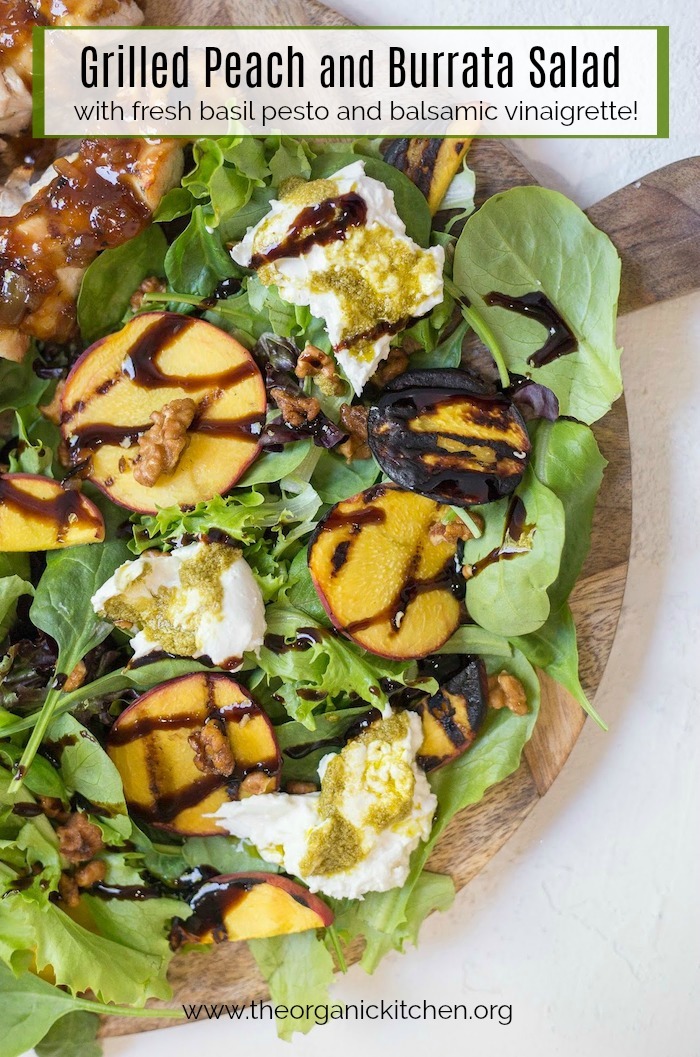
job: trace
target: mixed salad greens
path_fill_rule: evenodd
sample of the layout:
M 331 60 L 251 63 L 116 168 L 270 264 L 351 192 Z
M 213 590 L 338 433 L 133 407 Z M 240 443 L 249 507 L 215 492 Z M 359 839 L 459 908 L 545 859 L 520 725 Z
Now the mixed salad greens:
M 318 764 L 332 740 L 347 736 L 370 710 L 433 694 L 467 657 L 481 658 L 489 674 L 511 673 L 526 691 L 527 710 L 489 709 L 471 746 L 428 774 L 438 805 L 429 838 L 414 850 L 405 885 L 358 899 L 328 899 L 334 922 L 324 928 L 249 941 L 255 959 L 277 1001 L 322 1001 L 351 940 L 363 938 L 362 966 L 371 973 L 386 953 L 416 943 L 423 918 L 453 901 L 453 881 L 427 868 L 431 851 L 452 818 L 517 769 L 539 713 L 538 667 L 552 675 L 598 720 L 579 682 L 576 634 L 568 600 L 588 551 L 594 507 L 605 464 L 591 428 L 622 391 L 615 323 L 620 264 L 613 246 L 566 197 L 537 187 L 521 187 L 496 195 L 474 211 L 474 177 L 466 162 L 451 182 L 436 220 L 419 188 L 383 159 L 379 143 L 313 143 L 271 137 L 197 140 L 189 172 L 162 200 L 152 224 L 136 237 L 99 255 L 84 274 L 78 304 L 80 340 L 62 348 L 39 343 L 21 364 L 0 360 L 0 407 L 5 441 L 0 461 L 2 471 L 64 479 L 60 429 L 43 412 L 83 348 L 123 327 L 136 314 L 160 309 L 208 321 L 252 351 L 270 386 L 289 384 L 299 352 L 309 345 L 330 354 L 325 324 L 233 260 L 228 249 L 265 216 L 283 184 L 327 177 L 361 158 L 367 174 L 389 187 L 408 235 L 421 246 L 440 245 L 446 254 L 443 302 L 391 338 L 426 385 L 444 384 L 440 371 L 464 366 L 493 393 L 507 393 L 528 424 L 530 460 L 514 493 L 489 502 L 447 505 L 445 523 L 459 519 L 471 529 L 458 546 L 459 567 L 479 572 L 466 580 L 467 619 L 431 657 L 405 660 L 379 656 L 335 630 L 309 570 L 308 544 L 329 509 L 387 480 L 373 454 L 347 458 L 336 450 L 345 437 L 340 406 L 376 404 L 378 386 L 353 399 L 346 383 L 334 394 L 310 376 L 293 384 L 320 403 L 320 419 L 290 427 L 271 403 L 261 452 L 229 492 L 185 508 L 175 505 L 131 516 L 88 482 L 81 486 L 105 519 L 105 541 L 34 553 L 0 553 L 0 997 L 3 1007 L 2 1057 L 25 1051 L 59 1052 L 63 1032 L 75 1057 L 94 1053 L 95 1013 L 143 1014 L 148 998 L 169 998 L 170 923 L 187 916 L 193 881 L 208 866 L 218 875 L 281 870 L 244 841 L 226 835 L 177 837 L 129 815 L 121 775 L 104 746 L 113 721 L 142 693 L 177 677 L 211 670 L 204 659 L 164 656 L 131 666 L 128 636 L 95 613 L 90 599 L 124 562 L 154 548 L 168 553 L 185 539 L 224 538 L 239 546 L 264 597 L 266 644 L 246 656 L 235 678 L 270 717 L 282 755 L 282 783 L 318 784 Z M 75 908 L 63 899 L 66 861 L 56 828 L 76 809 L 101 831 L 101 887 L 158 889 L 153 898 L 109 898 L 85 885 Z M 537 359 L 554 328 L 521 302 L 535 292 L 566 322 L 568 352 Z M 526 531 L 511 533 L 514 497 L 525 511 Z

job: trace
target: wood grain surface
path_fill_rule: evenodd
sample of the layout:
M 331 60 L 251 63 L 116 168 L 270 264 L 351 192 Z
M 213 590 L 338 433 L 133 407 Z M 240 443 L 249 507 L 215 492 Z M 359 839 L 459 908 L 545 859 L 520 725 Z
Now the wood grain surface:
M 622 313 L 700 287 L 700 160 L 693 159 L 668 167 L 616 193 L 588 211 L 593 221 L 611 235 L 623 259 Z M 461 813 L 450 825 L 430 860 L 431 869 L 451 873 L 458 888 L 467 884 L 505 843 L 548 789 L 564 765 L 583 726 L 584 716 L 578 705 L 550 679 L 542 674 L 542 711 L 519 771 L 487 793 L 481 802 Z M 629 440 L 624 398 L 593 428 L 608 465 L 596 510 L 591 551 L 571 600 L 579 637 L 582 684 L 592 698 L 600 682 L 613 643 L 625 587 L 630 539 L 632 502 Z M 175 957 L 170 975 L 174 991 L 174 1002 L 247 1002 L 268 994 L 245 944 L 223 944 L 208 955 L 185 954 Z M 470 148 L 469 161 L 477 176 L 477 203 L 506 188 L 536 182 L 503 141 L 476 139 Z M 243 0 L 226 0 L 210 5 L 204 2 L 183 3 L 155 0 L 147 4 L 147 21 L 232 24 L 243 24 L 250 19 L 250 6 Z M 273 3 L 260 5 L 254 12 L 258 24 L 342 24 L 346 21 L 313 0 L 296 0 L 279 7 Z M 179 1023 L 171 1021 L 138 1022 L 109 1018 L 102 1033 L 114 1035 Z

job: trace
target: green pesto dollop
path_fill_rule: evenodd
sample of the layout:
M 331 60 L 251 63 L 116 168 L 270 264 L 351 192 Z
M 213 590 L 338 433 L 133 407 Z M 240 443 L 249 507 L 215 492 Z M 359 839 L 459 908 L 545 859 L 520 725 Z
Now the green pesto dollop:
M 378 833 L 404 820 L 411 813 L 415 788 L 415 775 L 411 759 L 406 756 L 405 748 L 410 722 L 408 713 L 396 713 L 378 721 L 346 745 L 341 752 L 329 761 L 322 782 L 318 807 L 320 823 L 310 834 L 306 853 L 299 866 L 304 875 L 330 875 L 355 867 L 366 855 L 370 847 L 365 847 L 364 830 L 369 827 Z
M 222 574 L 241 556 L 241 551 L 223 544 L 201 543 L 192 555 L 179 563 L 179 586 L 160 586 L 154 593 L 148 589 L 148 579 L 152 566 L 159 562 L 179 562 L 175 555 L 142 556 L 143 570 L 122 592 L 104 601 L 104 615 L 113 623 L 127 626 L 133 630 L 144 631 L 150 640 L 158 643 L 161 649 L 174 655 L 192 657 L 198 653 L 198 637 L 199 619 L 202 613 L 221 615 L 223 606 Z M 186 592 L 196 589 L 200 600 L 199 605 L 186 612 Z

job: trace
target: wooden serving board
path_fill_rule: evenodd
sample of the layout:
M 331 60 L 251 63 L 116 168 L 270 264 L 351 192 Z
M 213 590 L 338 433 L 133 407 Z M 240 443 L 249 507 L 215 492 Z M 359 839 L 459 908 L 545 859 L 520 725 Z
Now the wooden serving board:
M 589 211 L 592 220 L 612 236 L 623 259 L 622 312 L 695 289 L 700 285 L 700 159 L 675 164 L 613 195 Z M 430 869 L 451 874 L 460 889 L 492 858 L 548 790 L 567 759 L 584 723 L 584 714 L 572 698 L 546 676 L 541 676 L 543 695 L 541 713 L 520 769 L 451 823 L 430 861 Z M 571 600 L 579 637 L 582 683 L 592 699 L 603 675 L 617 627 L 625 585 L 631 533 L 631 481 L 629 437 L 623 397 L 593 430 L 608 463 L 596 511 L 591 551 Z M 177 955 L 169 975 L 174 989 L 173 1006 L 183 1002 L 245 1002 L 266 997 L 268 993 L 245 944 L 223 944 L 206 956 L 194 953 Z M 346 20 L 314 0 L 288 0 L 254 6 L 245 0 L 146 0 L 146 24 L 275 24 L 320 25 L 347 24 Z M 469 163 L 477 174 L 478 203 L 500 190 L 536 182 L 502 141 L 476 140 L 469 151 Z M 119 1035 L 183 1022 L 171 1020 L 138 1021 L 108 1017 L 102 1034 Z

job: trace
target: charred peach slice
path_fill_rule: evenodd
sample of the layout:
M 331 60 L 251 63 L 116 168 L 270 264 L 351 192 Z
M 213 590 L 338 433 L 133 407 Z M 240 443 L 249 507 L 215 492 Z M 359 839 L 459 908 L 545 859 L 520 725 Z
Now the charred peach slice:
M 425 656 L 440 647 L 459 625 L 464 584 L 455 567 L 456 544 L 443 541 L 432 543 L 429 538 L 430 527 L 441 519 L 446 508 L 427 498 L 383 483 L 333 506 L 316 530 L 309 549 L 309 567 L 318 595 L 335 627 L 371 652 L 392 659 L 408 659 Z
M 506 393 L 491 392 L 468 372 L 457 369 L 408 371 L 392 381 L 368 415 L 369 446 L 385 474 L 398 484 L 442 502 L 463 506 L 492 502 L 512 493 L 523 478 L 531 446 L 526 426 L 517 408 Z
M 64 489 L 58 482 L 42 476 L 17 473 L 0 475 L 0 551 L 28 552 L 58 549 L 75 545 L 100 542 L 105 539 L 105 527 L 101 513 L 91 501 L 76 491 Z
M 265 384 L 249 352 L 229 335 L 204 321 L 173 313 L 157 312 L 137 316 L 120 331 L 97 342 L 87 350 L 71 370 L 62 396 L 61 429 L 73 466 L 86 460 L 90 479 L 116 503 L 139 512 L 154 513 L 158 507 L 195 504 L 231 488 L 258 453 L 266 406 Z
M 228 801 L 279 789 L 281 758 L 275 733 L 267 716 L 237 682 L 223 674 L 196 673 L 156 686 L 124 711 L 113 726 L 108 739 L 108 753 L 122 776 L 126 802 L 135 817 L 163 829 L 184 835 L 213 835 L 227 832 L 208 816 Z
M 191 901 L 192 916 L 184 921 L 175 919 L 171 933 L 171 946 L 176 949 L 186 943 L 209 944 L 290 934 L 328 926 L 333 922 L 334 914 L 324 902 L 301 885 L 284 876 L 261 872 L 250 872 L 214 877 L 202 885 Z
M 427 771 L 434 770 L 467 751 L 473 742 L 485 718 L 488 704 L 488 683 L 485 665 L 479 657 L 470 657 L 464 668 L 441 685 L 437 693 L 422 700 L 415 708 L 421 716 L 424 738 L 417 755 L 417 762 Z

